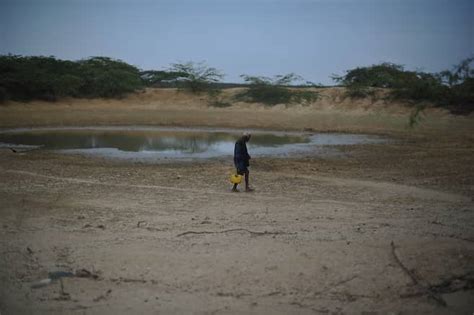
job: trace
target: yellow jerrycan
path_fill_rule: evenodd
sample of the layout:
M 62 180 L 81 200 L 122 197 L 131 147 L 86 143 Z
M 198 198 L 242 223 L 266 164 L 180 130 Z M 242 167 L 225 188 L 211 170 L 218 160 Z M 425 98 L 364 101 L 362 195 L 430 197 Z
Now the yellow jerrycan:
M 230 182 L 233 184 L 240 184 L 242 180 L 242 175 L 235 174 L 231 174 L 230 178 Z

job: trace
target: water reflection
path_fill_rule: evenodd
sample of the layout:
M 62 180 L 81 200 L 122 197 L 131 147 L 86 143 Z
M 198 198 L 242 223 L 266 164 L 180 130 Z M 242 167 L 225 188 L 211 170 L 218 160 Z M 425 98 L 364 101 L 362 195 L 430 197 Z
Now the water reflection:
M 40 146 L 44 149 L 57 150 L 63 152 L 98 155 L 107 157 L 133 159 L 190 158 L 206 158 L 233 155 L 234 144 L 241 134 L 241 131 L 198 130 L 184 129 L 167 129 L 139 127 L 128 128 L 110 127 L 99 128 L 53 129 L 12 130 L 0 132 L 0 146 L 24 145 L 29 146 Z M 252 156 L 272 155 L 285 156 L 296 153 L 308 153 L 327 156 L 329 151 L 333 153 L 338 151 L 329 149 L 325 146 L 344 145 L 349 145 L 384 141 L 380 138 L 363 135 L 339 134 L 321 134 L 305 135 L 296 133 L 266 132 L 254 132 L 248 146 Z
M 210 150 L 233 149 L 233 145 L 239 136 L 237 133 L 215 132 L 158 131 L 116 130 L 111 131 L 97 130 L 56 130 L 52 131 L 38 131 L 7 133 L 0 134 L 0 142 L 25 145 L 42 145 L 45 149 L 58 150 L 81 149 L 114 148 L 126 152 L 155 151 L 159 152 L 166 151 L 178 151 L 189 154 L 202 153 Z M 275 147 L 290 144 L 311 142 L 308 138 L 303 136 L 291 135 L 254 134 L 248 147 Z

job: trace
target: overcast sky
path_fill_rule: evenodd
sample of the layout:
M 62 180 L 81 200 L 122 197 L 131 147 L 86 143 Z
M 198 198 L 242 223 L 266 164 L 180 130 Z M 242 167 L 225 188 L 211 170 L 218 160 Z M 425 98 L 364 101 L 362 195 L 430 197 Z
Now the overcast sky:
M 402 64 L 411 70 L 441 71 L 474 54 L 474 0 L 256 0 L 248 1 L 226 0 L 151 0 L 0 0 L 0 54 L 53 55 L 59 58 L 75 60 L 92 56 L 107 56 L 120 59 L 144 69 L 164 69 L 171 63 L 203 60 L 226 73 L 225 82 L 238 82 L 240 74 L 263 75 L 269 76 L 294 72 L 311 81 L 331 84 L 330 74 L 341 74 L 347 69 L 386 61 Z

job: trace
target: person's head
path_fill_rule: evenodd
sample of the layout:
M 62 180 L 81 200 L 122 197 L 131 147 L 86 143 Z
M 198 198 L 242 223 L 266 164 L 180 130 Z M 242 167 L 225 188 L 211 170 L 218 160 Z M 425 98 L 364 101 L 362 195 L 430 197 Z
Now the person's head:
M 248 132 L 244 132 L 242 136 L 242 139 L 246 142 L 248 142 L 250 140 L 251 136 L 252 135 Z

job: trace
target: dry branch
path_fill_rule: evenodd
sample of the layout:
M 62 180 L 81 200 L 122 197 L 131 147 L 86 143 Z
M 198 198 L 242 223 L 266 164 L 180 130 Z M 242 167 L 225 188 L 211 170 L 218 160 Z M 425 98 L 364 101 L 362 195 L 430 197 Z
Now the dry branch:
M 265 231 L 261 232 L 257 231 L 252 231 L 247 229 L 241 228 L 237 228 L 233 229 L 229 229 L 220 231 L 187 231 L 179 234 L 175 237 L 180 237 L 185 235 L 194 234 L 198 235 L 201 234 L 219 234 L 237 231 L 242 231 L 250 233 L 252 235 L 258 235 L 256 236 L 268 235 L 295 234 L 297 233 L 291 233 L 278 231 L 274 232 Z
M 440 305 L 444 307 L 448 306 L 447 305 L 443 298 L 438 294 L 434 292 L 429 288 L 427 288 L 419 283 L 419 282 L 416 276 L 413 271 L 409 270 L 401 261 L 399 257 L 397 255 L 395 249 L 395 245 L 393 241 L 391 243 L 391 251 L 394 258 L 397 263 L 405 273 L 409 276 L 413 283 L 414 284 L 420 288 L 421 293 L 428 295 L 428 296 L 434 300 Z

